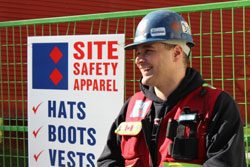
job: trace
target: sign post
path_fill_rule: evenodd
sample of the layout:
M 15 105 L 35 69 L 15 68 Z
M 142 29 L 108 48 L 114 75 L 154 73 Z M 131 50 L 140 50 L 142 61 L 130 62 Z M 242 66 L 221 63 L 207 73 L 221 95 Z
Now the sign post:
M 114 34 L 112 35 L 94 35 L 64 36 L 28 37 L 28 133 L 29 155 L 29 166 L 45 167 L 56 166 L 60 167 L 87 166 L 91 167 L 96 166 L 96 161 L 104 147 L 110 126 L 113 121 L 119 112 L 123 103 L 124 95 L 124 34 Z

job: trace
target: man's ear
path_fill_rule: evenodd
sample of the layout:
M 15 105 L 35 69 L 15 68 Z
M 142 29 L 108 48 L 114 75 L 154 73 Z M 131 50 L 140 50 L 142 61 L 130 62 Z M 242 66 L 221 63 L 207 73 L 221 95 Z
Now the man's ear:
M 174 61 L 178 61 L 183 55 L 183 50 L 181 46 L 177 45 L 173 48 L 173 59 Z

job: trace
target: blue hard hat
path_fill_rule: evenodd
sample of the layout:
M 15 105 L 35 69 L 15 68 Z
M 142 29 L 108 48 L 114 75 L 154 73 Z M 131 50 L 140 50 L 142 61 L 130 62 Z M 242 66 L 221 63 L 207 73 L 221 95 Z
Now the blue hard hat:
M 125 48 L 127 50 L 131 49 L 135 49 L 137 45 L 154 42 L 161 41 L 184 41 L 190 48 L 194 46 L 194 43 L 192 37 L 190 28 L 186 21 L 184 20 L 182 16 L 175 12 L 167 10 L 162 10 L 158 11 L 154 11 L 146 15 L 139 23 L 137 27 L 134 42 L 131 44 L 126 45 Z

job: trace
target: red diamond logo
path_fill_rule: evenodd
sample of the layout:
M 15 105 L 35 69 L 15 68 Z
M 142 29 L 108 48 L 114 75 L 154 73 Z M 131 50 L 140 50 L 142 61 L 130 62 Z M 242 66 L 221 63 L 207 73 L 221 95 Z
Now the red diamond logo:
M 54 84 L 54 85 L 58 85 L 58 84 L 62 79 L 63 77 L 59 70 L 58 70 L 56 67 L 50 75 L 50 78 Z
M 56 45 L 50 53 L 50 56 L 52 60 L 53 60 L 56 65 L 61 58 L 63 54 L 62 53 L 58 47 Z

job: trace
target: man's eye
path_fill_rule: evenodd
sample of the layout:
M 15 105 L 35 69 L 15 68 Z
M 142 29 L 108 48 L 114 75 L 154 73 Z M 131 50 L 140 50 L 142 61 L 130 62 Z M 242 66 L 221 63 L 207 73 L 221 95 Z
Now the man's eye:
M 154 53 L 154 50 L 146 50 L 142 52 L 136 52 L 136 54 L 137 56 L 141 56 Z
M 148 54 L 155 52 L 152 50 L 146 50 L 145 53 Z

